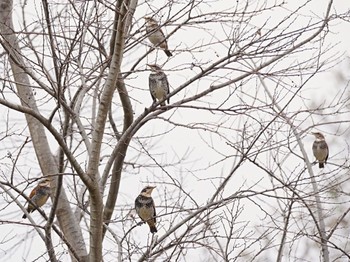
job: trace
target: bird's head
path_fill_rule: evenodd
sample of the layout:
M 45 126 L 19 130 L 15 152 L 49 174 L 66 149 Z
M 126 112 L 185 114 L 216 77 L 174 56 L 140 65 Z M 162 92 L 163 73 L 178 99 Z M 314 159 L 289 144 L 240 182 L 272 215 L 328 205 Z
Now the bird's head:
M 323 134 L 319 132 L 312 132 L 312 133 L 315 137 L 317 140 L 325 140 L 325 138 Z
M 157 26 L 157 22 L 154 18 L 150 17 L 144 17 L 145 20 L 147 24 L 156 24 Z
M 141 195 L 148 197 L 151 197 L 152 192 L 155 187 L 156 189 L 156 186 L 147 186 L 141 191 Z
M 46 187 L 50 187 L 51 185 L 51 180 L 48 178 L 46 178 L 44 179 L 39 182 L 39 186 Z
M 161 67 L 156 64 L 147 64 L 147 66 L 152 70 L 150 71 L 157 72 L 161 71 Z

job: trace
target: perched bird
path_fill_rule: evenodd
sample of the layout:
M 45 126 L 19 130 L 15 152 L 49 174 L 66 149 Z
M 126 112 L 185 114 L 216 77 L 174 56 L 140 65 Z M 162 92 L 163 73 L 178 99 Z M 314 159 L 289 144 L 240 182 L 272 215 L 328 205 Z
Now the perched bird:
M 325 140 L 325 138 L 323 134 L 319 132 L 314 132 L 316 133 L 311 133 L 314 135 L 316 139 L 314 142 L 312 147 L 313 153 L 316 159 L 319 163 L 319 168 L 324 168 L 324 164 L 325 164 L 328 158 L 329 152 L 328 146 Z
M 32 205 L 34 204 L 29 203 L 27 208 L 27 212 L 30 213 L 34 211 L 39 207 L 43 206 L 46 202 L 47 201 L 50 194 L 50 179 L 46 178 L 39 182 L 39 183 L 31 192 L 29 196 L 31 200 L 36 206 Z M 23 214 L 22 218 L 27 218 L 26 214 Z
M 148 37 L 149 41 L 155 46 L 159 46 L 160 48 L 164 50 L 164 51 L 168 57 L 172 56 L 172 54 L 168 49 L 168 47 L 166 39 L 164 34 L 160 28 L 156 20 L 150 17 L 144 17 L 144 18 L 146 22 L 146 30 Z
M 152 72 L 149 76 L 149 89 L 154 103 L 156 103 L 157 98 L 159 101 L 164 100 L 169 93 L 169 85 L 166 74 L 165 74 L 159 66 L 155 64 L 148 64 L 148 65 L 152 71 Z M 165 101 L 164 101 L 160 104 L 165 107 Z M 168 105 L 170 101 L 170 98 L 167 99 Z
M 135 208 L 137 213 L 144 223 L 146 221 L 150 228 L 150 231 L 152 234 L 157 232 L 157 229 L 155 225 L 156 221 L 156 213 L 155 206 L 152 196 L 151 198 L 151 194 L 155 186 L 146 186 L 141 192 L 135 201 Z

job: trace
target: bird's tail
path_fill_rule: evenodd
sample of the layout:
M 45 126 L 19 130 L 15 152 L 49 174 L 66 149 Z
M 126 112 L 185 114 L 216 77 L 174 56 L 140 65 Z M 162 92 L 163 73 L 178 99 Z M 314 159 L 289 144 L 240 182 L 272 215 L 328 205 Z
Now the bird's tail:
M 323 162 L 319 162 L 319 168 L 324 168 L 324 163 Z
M 154 221 L 149 221 L 147 222 L 150 228 L 150 231 L 152 234 L 157 232 L 157 229 L 155 225 Z
M 36 208 L 31 205 L 30 204 L 27 208 L 27 212 L 30 213 L 36 210 Z M 27 218 L 27 215 L 24 213 L 22 217 L 23 219 Z
M 169 50 L 165 49 L 164 51 L 165 53 L 168 57 L 172 56 L 172 54 Z
M 150 231 L 152 234 L 157 232 L 157 228 L 154 226 L 151 227 L 150 225 Z

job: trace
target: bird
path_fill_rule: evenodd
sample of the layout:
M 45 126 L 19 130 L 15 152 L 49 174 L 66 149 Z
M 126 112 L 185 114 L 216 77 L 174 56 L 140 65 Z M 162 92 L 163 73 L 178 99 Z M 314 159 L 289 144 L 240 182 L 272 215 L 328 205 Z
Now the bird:
M 319 168 L 324 168 L 324 164 L 325 164 L 328 158 L 329 152 L 328 146 L 325 140 L 325 138 L 323 134 L 319 132 L 313 132 L 312 134 L 314 135 L 316 139 L 314 142 L 312 147 L 313 153 L 316 159 L 319 163 Z
M 150 231 L 153 234 L 157 232 L 157 229 L 155 224 L 156 222 L 156 211 L 154 201 L 151 195 L 152 192 L 155 187 L 156 186 L 146 186 L 141 192 L 138 196 L 135 201 L 135 206 L 136 212 L 143 222 L 145 222 L 149 225 Z
M 34 211 L 39 207 L 43 206 L 47 201 L 51 191 L 51 187 L 50 183 L 51 183 L 50 179 L 46 178 L 46 179 L 41 180 L 37 186 L 32 190 L 29 196 L 30 200 L 35 204 L 35 207 L 32 203 L 28 203 L 27 212 L 30 213 Z M 27 215 L 24 213 L 22 217 L 23 219 L 27 218 Z
M 156 103 L 156 100 L 162 101 L 161 106 L 165 106 L 166 105 L 164 100 L 169 93 L 169 85 L 168 80 L 166 75 L 158 65 L 154 64 L 148 64 L 152 72 L 149 76 L 149 88 L 153 101 L 153 103 Z M 168 105 L 170 101 L 170 98 L 167 99 Z
M 155 19 L 151 17 L 144 17 L 144 18 L 146 22 L 146 30 L 149 41 L 155 46 L 159 46 L 160 48 L 164 50 L 165 54 L 169 57 L 173 54 L 169 51 L 166 38 L 163 32 Z

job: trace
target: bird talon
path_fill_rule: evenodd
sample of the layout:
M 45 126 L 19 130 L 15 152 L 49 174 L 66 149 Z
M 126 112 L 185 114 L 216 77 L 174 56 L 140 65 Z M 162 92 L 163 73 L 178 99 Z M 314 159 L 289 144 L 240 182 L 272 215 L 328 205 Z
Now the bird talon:
M 143 221 L 141 221 L 137 223 L 137 226 L 140 226 L 144 224 L 146 222 Z

